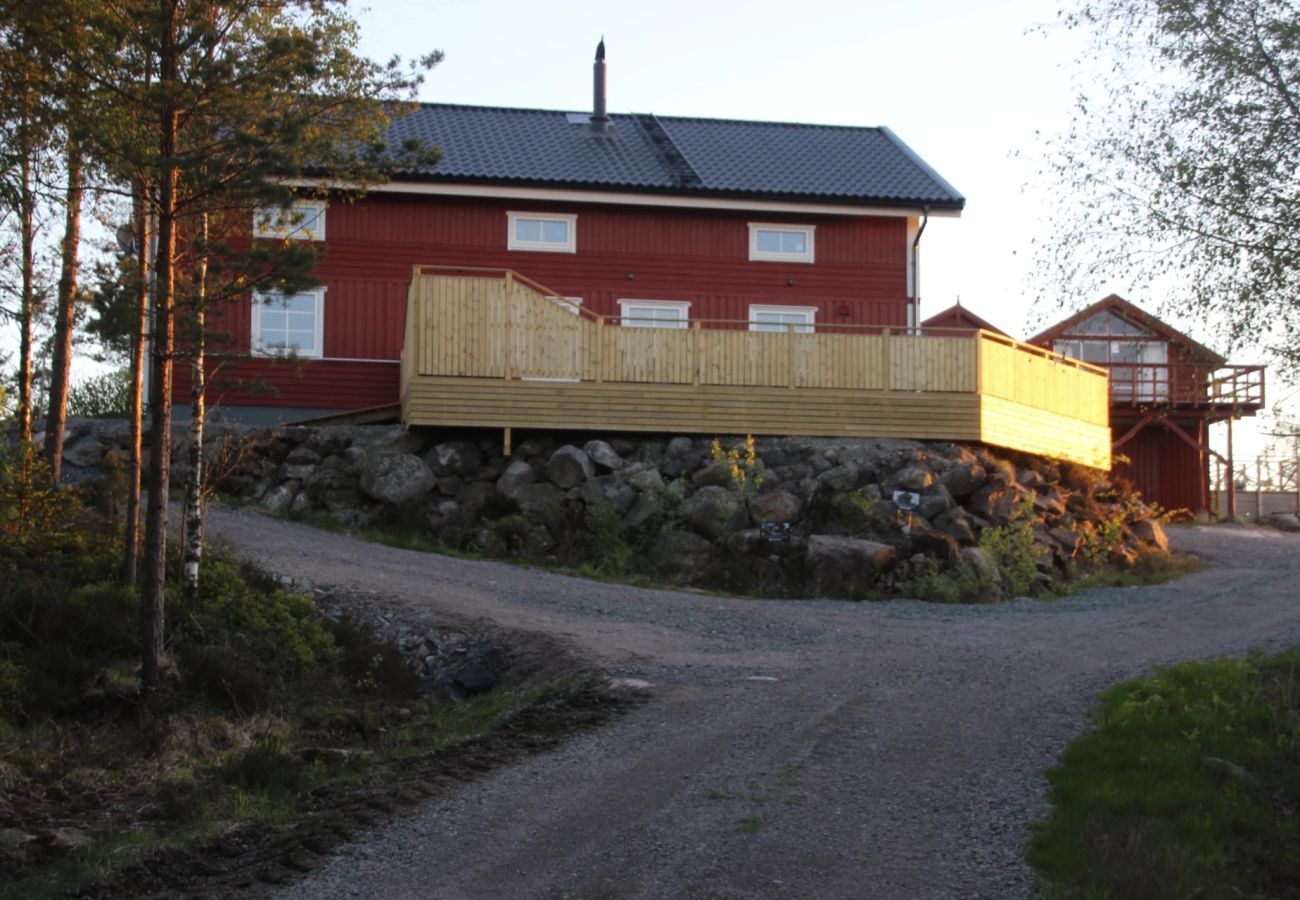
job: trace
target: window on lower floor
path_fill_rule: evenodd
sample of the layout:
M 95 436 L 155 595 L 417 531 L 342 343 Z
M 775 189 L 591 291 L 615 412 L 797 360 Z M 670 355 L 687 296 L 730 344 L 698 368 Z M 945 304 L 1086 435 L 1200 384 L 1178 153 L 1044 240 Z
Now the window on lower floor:
M 779 306 L 754 304 L 749 307 L 750 330 L 762 332 L 785 332 L 790 330 L 789 326 L 797 326 L 794 330 L 798 332 L 813 332 L 816 311 L 814 307 Z
M 689 301 L 619 300 L 621 324 L 626 327 L 675 328 L 683 329 L 688 327 L 688 321 L 690 305 Z
M 254 294 L 253 305 L 251 351 L 257 355 L 292 355 L 318 358 L 323 355 L 322 331 L 324 287 L 313 290 L 291 293 L 267 292 Z

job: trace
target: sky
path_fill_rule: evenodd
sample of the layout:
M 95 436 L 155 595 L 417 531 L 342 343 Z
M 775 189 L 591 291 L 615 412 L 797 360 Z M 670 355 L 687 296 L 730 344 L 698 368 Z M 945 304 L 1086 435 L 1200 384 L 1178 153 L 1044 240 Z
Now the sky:
M 1084 54 L 1087 36 L 1061 27 L 1051 0 L 914 0 L 906 3 L 877 0 L 657 0 L 653 2 L 537 0 L 369 0 L 352 8 L 361 25 L 362 52 L 379 60 L 396 54 L 408 59 L 442 49 L 446 60 L 429 74 L 419 96 L 424 101 L 586 111 L 591 105 L 591 65 L 598 40 L 606 40 L 610 111 L 867 126 L 886 125 L 967 198 L 961 218 L 932 218 L 921 242 L 921 317 L 927 317 L 957 301 L 1016 337 L 1026 337 L 1112 291 L 1155 312 L 1162 298 L 1135 295 L 1121 282 L 1094 296 L 1066 297 L 1034 306 L 1034 240 L 1044 234 L 1053 199 L 1051 183 L 1041 170 L 1048 139 L 1066 130 L 1078 91 L 1089 77 L 1075 62 Z M 1238 457 L 1260 451 L 1265 440 L 1247 419 L 1236 428 Z M 1222 348 L 1213 330 L 1194 320 L 1166 319 L 1209 347 Z M 1231 362 L 1260 363 L 1247 352 L 1234 354 Z

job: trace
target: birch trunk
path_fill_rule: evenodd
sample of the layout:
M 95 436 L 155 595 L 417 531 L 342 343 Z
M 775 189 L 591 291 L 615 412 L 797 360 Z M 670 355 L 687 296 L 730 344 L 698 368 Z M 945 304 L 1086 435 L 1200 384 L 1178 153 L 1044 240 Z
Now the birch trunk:
M 186 485 L 184 535 L 185 533 L 184 587 L 187 600 L 197 600 L 203 543 L 203 475 L 204 455 L 203 446 L 205 411 L 205 313 L 207 264 L 208 214 L 203 212 L 200 219 L 199 236 L 200 250 L 196 271 L 193 305 L 194 341 L 191 369 L 191 419 L 189 452 L 188 456 L 189 472 Z

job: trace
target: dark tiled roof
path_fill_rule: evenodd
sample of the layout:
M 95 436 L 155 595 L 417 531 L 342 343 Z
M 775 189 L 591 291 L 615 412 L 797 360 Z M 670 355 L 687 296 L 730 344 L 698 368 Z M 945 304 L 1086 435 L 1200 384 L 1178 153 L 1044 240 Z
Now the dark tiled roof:
M 965 203 L 960 194 L 885 128 L 829 126 L 637 115 L 613 115 L 605 133 L 592 130 L 585 115 L 555 111 L 425 104 L 391 124 L 388 135 L 394 143 L 414 138 L 441 147 L 442 157 L 436 166 L 405 173 L 406 178 L 435 181 L 455 181 L 859 204 L 960 209 Z

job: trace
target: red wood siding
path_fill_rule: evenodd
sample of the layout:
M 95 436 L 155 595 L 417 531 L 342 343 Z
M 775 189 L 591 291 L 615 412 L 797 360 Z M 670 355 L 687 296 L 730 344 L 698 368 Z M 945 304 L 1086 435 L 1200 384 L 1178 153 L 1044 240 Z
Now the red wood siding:
M 309 409 L 357 409 L 399 402 L 399 365 L 392 364 L 325 361 L 293 361 L 244 357 L 209 366 L 209 386 L 206 400 L 209 405 L 286 407 Z M 189 404 L 191 381 L 188 365 L 178 365 L 175 373 L 173 397 L 175 403 Z
M 414 264 L 465 265 L 514 269 L 563 295 L 581 297 L 585 306 L 600 314 L 619 315 L 618 299 L 691 300 L 690 317 L 747 320 L 751 304 L 813 306 L 817 322 L 906 326 L 907 219 L 900 217 L 795 216 L 576 204 L 563 205 L 375 193 L 351 205 L 335 199 L 328 207 L 326 257 L 316 272 L 325 287 L 323 340 L 325 360 L 306 364 L 312 378 L 285 381 L 285 363 L 273 374 L 283 400 L 261 399 L 235 391 L 226 402 L 318 408 L 352 408 L 396 401 L 396 370 L 381 376 L 328 360 L 397 360 L 402 345 L 406 291 Z M 506 250 L 508 210 L 577 214 L 575 254 Z M 749 221 L 815 224 L 814 264 L 749 261 Z M 210 328 L 230 335 L 226 353 L 245 353 L 249 346 L 252 312 L 250 300 L 211 313 Z M 226 364 L 228 378 L 245 382 L 266 374 L 272 361 L 247 359 Z M 174 399 L 186 403 L 189 389 L 178 379 Z
M 1195 511 L 1208 508 L 1208 464 L 1201 461 L 1199 453 L 1172 431 L 1152 422 L 1115 452 L 1130 458 L 1128 463 L 1116 462 L 1112 470 L 1114 474 L 1130 481 L 1146 501 L 1158 503 L 1168 510 L 1185 509 Z M 1192 437 L 1201 437 L 1198 419 L 1178 419 L 1176 423 Z M 1125 420 L 1112 421 L 1113 439 L 1118 439 L 1132 427 L 1133 419 Z M 1207 477 L 1201 481 L 1201 472 Z

